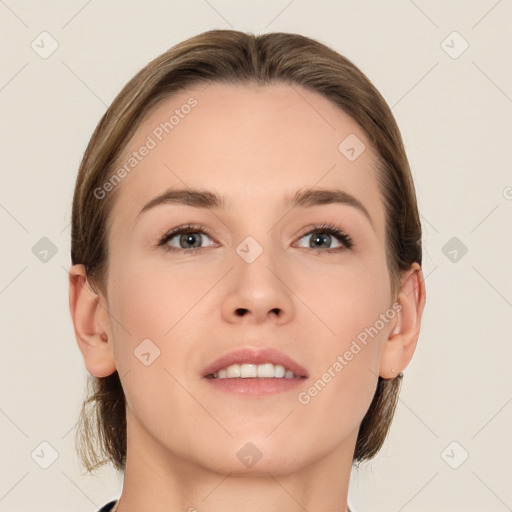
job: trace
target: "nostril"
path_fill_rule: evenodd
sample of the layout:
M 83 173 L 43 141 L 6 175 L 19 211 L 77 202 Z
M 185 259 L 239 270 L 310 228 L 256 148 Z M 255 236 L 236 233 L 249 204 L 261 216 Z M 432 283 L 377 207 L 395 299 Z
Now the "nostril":
M 236 314 L 241 317 L 245 315 L 245 314 L 249 312 L 249 310 L 245 308 L 237 308 L 236 310 Z M 278 316 L 281 314 L 281 309 L 279 308 L 274 308 L 270 310 L 270 313 L 274 313 L 277 317 Z

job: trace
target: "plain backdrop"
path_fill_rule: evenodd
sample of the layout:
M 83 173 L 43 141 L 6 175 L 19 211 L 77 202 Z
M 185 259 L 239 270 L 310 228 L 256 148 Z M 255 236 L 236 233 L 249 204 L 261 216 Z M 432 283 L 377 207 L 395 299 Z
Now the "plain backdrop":
M 427 304 L 417 351 L 405 374 L 400 399 L 389 437 L 377 458 L 353 471 L 349 499 L 355 512 L 482 512 L 512 510 L 512 371 L 512 341 L 510 333 L 512 305 L 512 175 L 511 171 L 512 99 L 512 4 L 511 0 L 451 1 L 404 0 L 340 1 L 270 0 L 262 1 L 196 0 L 192 1 L 0 1 L 0 68 L 1 150 L 0 225 L 2 245 L 0 275 L 1 352 L 0 365 L 0 512 L 69 510 L 92 512 L 120 494 L 122 479 L 110 466 L 93 476 L 84 475 L 74 450 L 73 438 L 84 389 L 86 371 L 75 340 L 68 307 L 71 202 L 78 166 L 94 127 L 121 87 L 145 64 L 177 42 L 211 28 L 232 28 L 256 33 L 274 31 L 295 32 L 320 40 L 349 58 L 365 72 L 387 100 L 399 124 L 414 175 L 424 231 L 424 269 L 427 291 Z

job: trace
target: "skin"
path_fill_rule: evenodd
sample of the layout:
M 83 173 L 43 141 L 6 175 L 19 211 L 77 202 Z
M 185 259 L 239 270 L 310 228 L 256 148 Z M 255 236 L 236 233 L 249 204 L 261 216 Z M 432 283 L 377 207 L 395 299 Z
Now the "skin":
M 88 371 L 99 378 L 118 370 L 127 400 L 128 447 L 124 486 L 118 510 L 122 512 L 176 510 L 209 512 L 239 509 L 246 511 L 346 511 L 351 466 L 358 428 L 373 398 L 378 377 L 393 378 L 408 365 L 416 347 L 425 298 L 421 268 L 415 263 L 403 278 L 396 297 L 392 295 L 385 250 L 385 213 L 373 166 L 375 156 L 360 126 L 323 96 L 298 86 L 282 84 L 263 86 L 213 84 L 192 88 L 168 98 L 147 116 L 124 151 L 122 162 L 145 141 L 155 128 L 193 95 L 199 103 L 117 186 L 109 234 L 110 257 L 105 296 L 90 289 L 82 264 L 70 269 L 70 308 L 78 344 Z M 200 376 L 203 369 L 217 357 L 239 346 L 272 346 L 289 355 L 309 371 L 309 381 L 298 389 L 268 397 L 240 397 L 218 391 Z M 308 389 L 349 347 L 358 334 L 391 308 L 396 299 L 402 309 L 306 406 L 296 399 L 299 391 Z M 167 204 L 155 207 L 136 218 L 143 205 L 167 189 L 188 187 L 214 191 L 226 197 L 227 208 L 214 210 Z M 357 208 L 342 203 L 286 210 L 282 199 L 305 187 L 340 188 L 357 198 L 369 212 L 371 222 Z M 214 235 L 197 235 L 204 246 L 194 255 L 186 254 L 178 236 L 169 243 L 183 252 L 167 252 L 156 244 L 163 233 L 188 222 L 206 225 Z M 339 252 L 327 253 L 325 247 L 310 246 L 314 226 L 326 222 L 334 223 L 348 233 L 356 244 L 349 250 L 333 237 L 329 243 Z M 367 148 L 353 163 L 338 150 L 339 143 L 354 133 Z M 147 337 L 159 348 L 161 355 L 146 367 L 132 352 Z M 264 251 L 253 263 L 247 263 L 235 250 L 248 235 L 254 238 Z M 251 469 L 242 464 L 236 454 L 249 441 L 263 454 Z M 245 315 L 236 314 L 239 308 L 246 308 Z

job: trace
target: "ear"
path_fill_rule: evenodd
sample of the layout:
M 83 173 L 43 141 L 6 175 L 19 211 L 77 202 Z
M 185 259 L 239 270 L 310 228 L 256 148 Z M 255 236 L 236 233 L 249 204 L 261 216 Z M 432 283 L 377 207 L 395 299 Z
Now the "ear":
M 94 377 L 105 377 L 112 374 L 116 369 L 112 339 L 110 334 L 108 313 L 106 300 L 92 289 L 88 281 L 84 265 L 77 264 L 72 266 L 69 272 L 69 305 L 73 323 L 76 339 L 87 369 Z
M 415 351 L 419 335 L 420 325 L 426 298 L 424 280 L 422 270 L 418 263 L 414 263 L 403 277 L 397 299 L 400 309 L 397 314 L 395 324 L 383 346 L 381 355 L 380 368 L 380 376 L 385 379 L 393 379 L 407 367 Z

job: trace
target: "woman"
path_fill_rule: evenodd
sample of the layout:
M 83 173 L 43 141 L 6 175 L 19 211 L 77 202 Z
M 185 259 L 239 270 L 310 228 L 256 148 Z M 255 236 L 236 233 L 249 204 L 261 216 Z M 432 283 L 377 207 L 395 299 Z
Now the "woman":
M 212 30 L 182 42 L 148 64 L 121 91 L 96 128 L 81 163 L 73 200 L 70 284 L 70 308 L 77 340 L 91 379 L 91 393 L 82 410 L 76 446 L 89 472 L 108 461 L 125 474 L 121 498 L 101 509 L 121 512 L 179 510 L 219 511 L 237 508 L 246 511 L 346 511 L 351 466 L 373 458 L 382 446 L 393 417 L 403 371 L 413 357 L 426 297 L 421 268 L 421 228 L 412 178 L 398 127 L 386 102 L 362 72 L 345 58 L 317 41 L 295 34 L 273 33 L 256 36 L 229 30 Z

